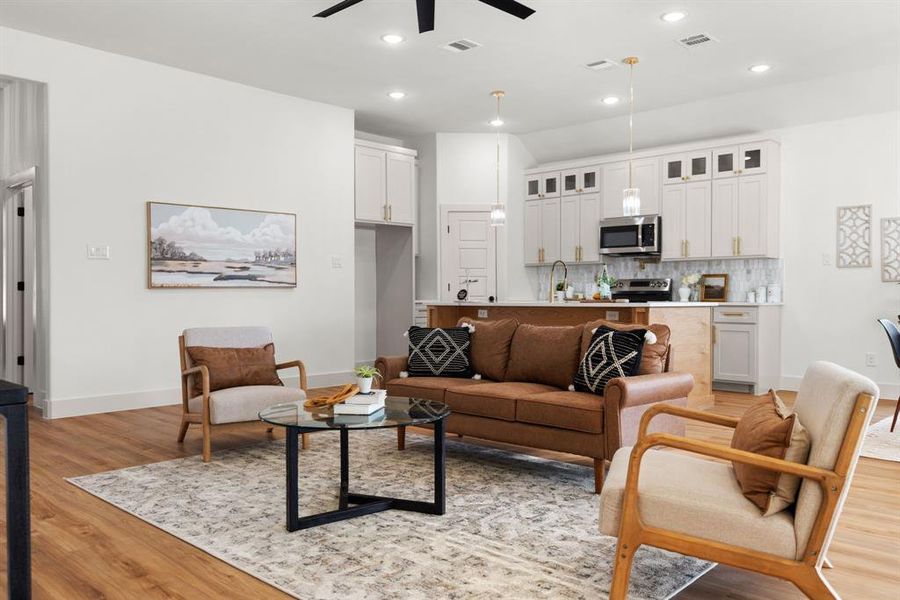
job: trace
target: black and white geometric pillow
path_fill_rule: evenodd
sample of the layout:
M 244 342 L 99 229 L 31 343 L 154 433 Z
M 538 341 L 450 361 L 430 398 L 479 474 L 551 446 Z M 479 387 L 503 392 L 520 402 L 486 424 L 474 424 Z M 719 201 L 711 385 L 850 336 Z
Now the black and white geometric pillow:
M 601 326 L 594 331 L 588 350 L 582 358 L 574 382 L 574 390 L 602 395 L 609 380 L 618 377 L 626 377 L 636 375 L 639 370 L 645 338 L 646 330 L 620 331 Z
M 470 329 L 466 327 L 438 328 L 427 328 L 412 326 L 407 332 L 409 350 L 407 371 L 409 376 L 471 377 L 473 375 L 470 359 Z

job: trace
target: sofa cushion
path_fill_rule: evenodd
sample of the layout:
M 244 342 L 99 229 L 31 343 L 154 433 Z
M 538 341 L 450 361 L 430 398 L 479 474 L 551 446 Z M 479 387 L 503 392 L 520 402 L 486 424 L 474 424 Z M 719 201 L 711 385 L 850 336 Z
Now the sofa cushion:
M 774 391 L 770 390 L 767 398 L 756 403 L 746 411 L 735 428 L 730 447 L 762 455 L 797 463 L 806 463 L 810 445 L 809 434 L 799 421 L 797 415 L 790 411 Z M 745 497 L 758 506 L 766 516 L 779 512 L 794 504 L 801 481 L 799 477 L 738 462 L 732 460 L 735 475 Z
M 551 386 L 534 383 L 505 382 L 501 383 L 483 383 L 479 385 L 452 387 L 447 390 L 443 401 L 448 404 L 452 412 L 477 416 L 481 416 L 512 421 L 516 421 L 516 403 L 517 399 L 538 393 L 560 390 Z
M 596 434 L 603 434 L 603 397 L 590 393 L 563 391 L 555 391 L 531 395 L 517 400 L 516 421 Z
M 293 402 L 303 402 L 306 398 L 306 392 L 298 388 L 279 386 L 255 385 L 223 389 L 210 393 L 210 423 L 215 424 L 233 423 L 259 420 L 258 413 L 265 408 L 272 405 Z M 202 413 L 202 396 L 197 396 L 190 399 L 188 405 L 189 411 L 193 413 Z
M 744 497 L 729 463 L 710 460 L 692 455 L 651 449 L 642 456 L 638 492 L 638 506 L 642 522 L 647 526 L 678 532 L 728 544 L 732 544 L 794 560 L 796 553 L 796 540 L 790 510 L 763 518 L 758 508 Z M 633 448 L 624 446 L 615 453 L 600 496 L 600 532 L 606 535 L 617 536 L 620 521 L 630 456 Z
M 615 330 L 626 331 L 640 329 L 651 331 L 657 339 L 653 345 L 645 342 L 638 375 L 660 373 L 664 372 L 667 352 L 670 341 L 671 332 L 668 326 L 663 324 L 639 325 L 624 324 L 605 320 L 597 320 L 585 324 L 581 340 L 581 350 L 579 356 L 583 356 L 589 347 L 594 330 L 601 326 L 605 326 Z
M 186 350 L 194 366 L 206 365 L 209 375 L 209 390 L 213 391 L 241 386 L 264 385 L 284 385 L 277 374 L 273 342 L 261 347 L 237 347 L 233 348 L 196 346 L 187 346 Z M 202 377 L 193 376 L 192 396 L 202 395 Z
M 444 401 L 445 390 L 450 387 L 460 387 L 487 383 L 483 380 L 465 379 L 450 377 L 409 377 L 392 379 L 385 384 L 388 395 L 440 401 Z
M 407 371 L 414 376 L 471 377 L 473 373 L 470 360 L 470 330 L 465 327 L 431 328 L 412 326 L 407 330 L 408 346 L 408 360 Z
M 509 364 L 504 381 L 539 383 L 565 389 L 572 383 L 581 353 L 582 326 L 541 326 L 522 324 L 517 327 L 511 346 Z
M 476 320 L 464 317 L 459 320 L 458 326 L 468 324 L 474 327 L 471 337 L 470 354 L 473 371 L 484 378 L 499 381 L 504 380 L 509 360 L 509 353 L 512 340 L 518 325 L 518 321 L 514 319 L 502 319 L 491 321 Z
M 607 384 L 611 379 L 622 377 L 630 377 L 638 374 L 646 330 L 618 331 L 602 326 L 597 328 L 592 338 L 591 345 L 581 358 L 574 382 L 574 390 L 603 395 Z

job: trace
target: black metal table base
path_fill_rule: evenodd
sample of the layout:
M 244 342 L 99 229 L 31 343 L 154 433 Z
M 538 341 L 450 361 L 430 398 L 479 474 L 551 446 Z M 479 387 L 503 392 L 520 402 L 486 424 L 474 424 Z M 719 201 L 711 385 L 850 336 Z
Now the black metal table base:
M 301 433 L 310 433 L 324 430 L 288 427 L 286 442 L 286 486 L 287 530 L 291 532 L 393 509 L 437 515 L 444 515 L 446 510 L 445 493 L 445 450 L 444 446 L 445 424 L 443 418 L 434 422 L 434 502 L 428 502 L 353 493 L 349 493 L 349 429 L 340 429 L 340 482 L 339 509 L 301 517 L 298 511 L 299 491 L 298 438 Z

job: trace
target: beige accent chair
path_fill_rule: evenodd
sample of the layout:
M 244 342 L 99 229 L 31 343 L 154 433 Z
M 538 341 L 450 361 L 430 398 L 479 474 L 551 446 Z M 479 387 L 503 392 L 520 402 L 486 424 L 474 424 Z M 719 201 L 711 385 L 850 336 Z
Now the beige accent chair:
M 619 537 L 610 600 L 625 600 L 634 553 L 644 544 L 777 577 L 793 582 L 806 596 L 816 599 L 839 598 L 821 572 L 839 515 L 848 492 L 866 430 L 877 403 L 878 389 L 869 379 L 829 362 L 816 362 L 806 371 L 793 408 L 811 436 L 810 455 L 804 465 L 665 433 L 647 434 L 647 428 L 654 415 L 667 414 L 733 428 L 739 420 L 661 403 L 653 406 L 643 415 L 636 446 L 621 449 L 615 454 L 600 499 L 600 532 Z M 763 518 L 758 508 L 743 496 L 733 471 L 731 460 L 802 477 L 795 508 Z M 668 447 L 726 461 L 710 461 L 687 453 L 649 450 L 656 447 Z
M 272 385 L 259 385 L 230 388 L 209 392 L 209 372 L 205 365 L 194 366 L 185 348 L 193 346 L 232 348 L 261 347 L 274 342 L 271 331 L 264 327 L 214 327 L 185 329 L 178 339 L 181 369 L 183 412 L 177 442 L 182 443 L 191 424 L 202 425 L 203 445 L 203 462 L 211 462 L 211 426 L 243 422 L 259 422 L 258 411 L 273 404 L 306 400 L 307 378 L 304 364 L 299 360 L 276 364 L 276 369 L 298 368 L 299 374 L 299 389 Z M 190 397 L 193 377 L 201 377 L 202 396 Z M 302 446 L 305 450 L 308 446 L 307 434 L 302 434 Z M 271 426 L 266 431 L 273 432 Z

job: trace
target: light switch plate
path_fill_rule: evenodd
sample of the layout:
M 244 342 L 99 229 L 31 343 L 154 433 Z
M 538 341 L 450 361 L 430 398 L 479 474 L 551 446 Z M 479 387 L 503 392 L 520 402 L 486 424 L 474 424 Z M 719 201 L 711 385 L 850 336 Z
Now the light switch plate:
M 486 309 L 478 309 L 477 314 L 478 318 L 487 318 L 488 316 L 488 310 Z
M 87 258 L 89 259 L 110 260 L 110 245 L 89 245 L 87 247 Z

